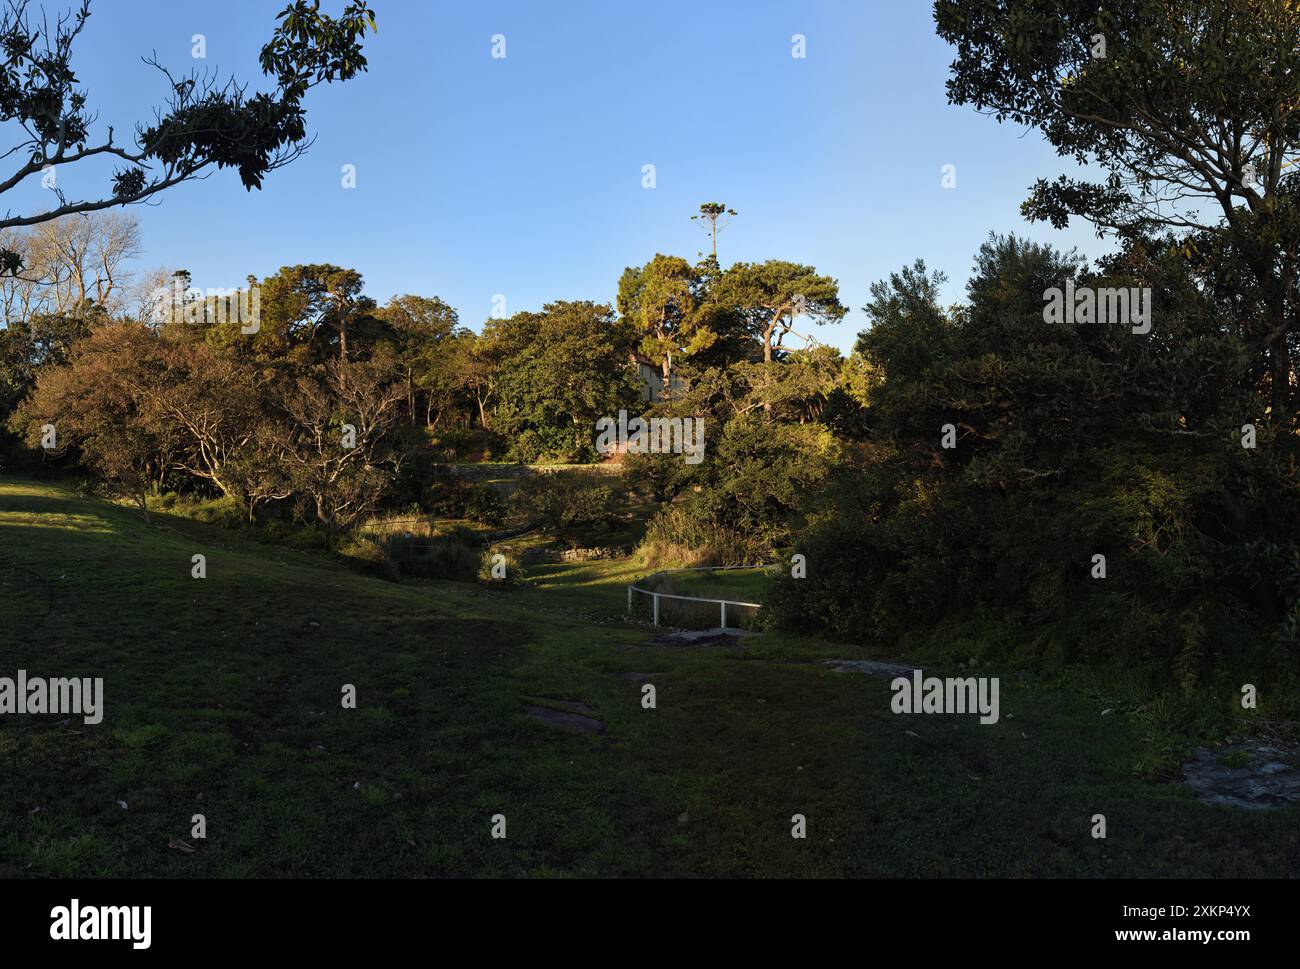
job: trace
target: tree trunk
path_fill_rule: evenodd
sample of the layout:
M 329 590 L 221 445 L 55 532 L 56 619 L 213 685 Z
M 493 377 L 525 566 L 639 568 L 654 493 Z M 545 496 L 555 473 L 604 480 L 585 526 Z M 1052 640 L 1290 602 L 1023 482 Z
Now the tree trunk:
M 770 365 L 772 361 L 772 337 L 780 317 L 779 310 L 773 317 L 763 334 L 764 350 L 764 363 Z M 766 415 L 771 413 L 771 401 L 764 400 L 763 409 Z
M 1285 331 L 1274 344 L 1272 355 L 1272 401 L 1274 421 L 1289 424 L 1292 414 L 1291 361 Z

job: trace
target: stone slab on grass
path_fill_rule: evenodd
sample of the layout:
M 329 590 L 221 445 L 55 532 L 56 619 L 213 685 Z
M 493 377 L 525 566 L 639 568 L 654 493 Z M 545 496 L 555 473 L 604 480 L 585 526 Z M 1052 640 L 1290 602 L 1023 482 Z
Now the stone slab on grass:
M 1195 759 L 1184 765 L 1184 783 L 1197 793 L 1198 798 L 1205 803 L 1254 810 L 1282 809 L 1300 803 L 1300 763 L 1296 751 L 1268 743 L 1239 743 L 1213 750 L 1201 749 L 1194 752 Z
M 604 732 L 605 726 L 602 722 L 594 718 L 574 713 L 570 713 L 541 706 L 529 705 L 524 709 L 529 716 L 541 722 L 569 732 L 599 734 Z

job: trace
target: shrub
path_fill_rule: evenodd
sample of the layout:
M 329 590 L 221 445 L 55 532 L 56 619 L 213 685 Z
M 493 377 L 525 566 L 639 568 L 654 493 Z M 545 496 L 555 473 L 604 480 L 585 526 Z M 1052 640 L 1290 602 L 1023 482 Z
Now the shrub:
M 173 503 L 173 510 L 195 520 L 224 527 L 237 529 L 245 527 L 248 522 L 247 509 L 242 501 L 232 495 L 183 505 Z
M 504 452 L 507 446 L 502 436 L 491 431 L 475 428 L 449 428 L 438 433 L 437 438 L 438 459 L 447 462 L 460 462 L 476 460 L 490 460 Z
M 437 456 L 430 448 L 418 447 L 408 451 L 401 462 L 393 481 L 391 503 L 399 507 L 423 502 L 431 481 L 435 481 L 437 474 L 436 460 Z
M 648 523 L 645 537 L 637 549 L 637 557 L 648 568 L 682 568 L 702 566 L 749 565 L 763 562 L 772 555 L 773 549 L 759 537 L 745 534 L 735 529 L 699 518 L 687 507 L 675 505 L 660 510 Z
M 457 528 L 445 533 L 430 537 L 399 534 L 390 535 L 386 540 L 385 561 L 391 564 L 385 568 L 391 575 L 394 570 L 401 575 L 424 578 L 472 581 L 479 575 L 482 552 L 477 536 L 466 528 Z
M 564 541 L 573 543 L 608 531 L 614 515 L 614 494 L 609 487 L 593 483 L 587 475 L 571 472 L 530 476 L 521 481 L 513 497 L 516 508 L 538 527 Z
M 498 527 L 505 521 L 507 509 L 506 503 L 496 490 L 484 485 L 480 485 L 469 490 L 465 497 L 463 505 L 463 517 L 490 527 Z
M 526 579 L 526 569 L 520 555 L 510 548 L 502 547 L 493 547 L 484 551 L 481 555 L 478 577 L 481 582 L 496 586 L 504 585 L 511 586 L 523 584 Z M 504 566 L 504 575 L 500 577 L 493 574 L 494 566 Z
M 739 535 L 753 536 L 758 547 L 785 545 L 800 525 L 807 501 L 839 460 L 839 448 L 830 430 L 818 424 L 786 425 L 751 412 L 728 421 L 709 446 L 704 462 L 695 466 L 686 465 L 680 456 L 671 456 L 679 467 L 662 459 L 634 462 L 627 476 L 641 478 L 656 494 L 688 494 L 686 505 L 697 522 Z

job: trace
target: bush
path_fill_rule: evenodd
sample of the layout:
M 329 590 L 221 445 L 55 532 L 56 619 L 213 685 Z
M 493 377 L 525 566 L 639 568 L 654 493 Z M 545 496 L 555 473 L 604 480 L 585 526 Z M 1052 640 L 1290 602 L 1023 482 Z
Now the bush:
M 392 490 L 392 504 L 398 507 L 419 503 L 423 504 L 430 482 L 435 480 L 437 473 L 437 455 L 428 447 L 418 447 L 409 451 L 401 462 L 393 481 Z
M 422 536 L 407 537 L 403 534 L 390 535 L 386 541 L 385 553 L 386 571 L 391 574 L 424 578 L 464 581 L 473 581 L 478 577 L 482 555 L 480 543 L 472 531 L 464 528 L 458 528 L 429 538 Z
M 475 485 L 449 474 L 442 474 L 437 476 L 425 487 L 417 507 L 420 512 L 445 518 L 468 519 L 490 527 L 498 527 L 504 522 L 508 509 L 506 502 L 494 489 L 486 485 Z
M 173 500 L 171 507 L 173 511 L 195 520 L 224 527 L 238 529 L 245 527 L 248 523 L 247 509 L 242 501 L 235 497 L 225 496 L 218 498 L 181 505 Z
M 521 481 L 513 497 L 516 508 L 537 526 L 561 540 L 572 543 L 608 532 L 614 516 L 614 494 L 610 488 L 590 481 L 589 477 L 580 473 L 571 472 L 530 476 Z
M 671 501 L 683 493 L 699 479 L 696 473 L 697 465 L 686 464 L 681 455 L 669 453 L 648 454 L 629 454 L 625 456 L 622 465 L 623 480 L 630 486 L 660 502 Z
M 704 566 L 728 566 L 760 564 L 773 554 L 772 547 L 759 538 L 714 522 L 700 519 L 688 507 L 670 506 L 659 511 L 648 523 L 645 537 L 637 549 L 637 557 L 647 568 L 684 568 Z
M 482 552 L 478 577 L 481 582 L 496 586 L 511 586 L 523 584 L 526 579 L 526 569 L 520 556 L 514 550 L 504 547 L 493 547 Z M 504 574 L 499 576 L 493 571 L 501 572 L 503 567 Z
M 438 433 L 437 438 L 438 460 L 451 463 L 479 460 L 492 460 L 505 451 L 507 446 L 502 436 L 491 431 L 478 428 L 450 428 Z
M 490 527 L 498 527 L 506 520 L 507 504 L 497 491 L 485 485 L 470 488 L 463 502 L 463 517 Z

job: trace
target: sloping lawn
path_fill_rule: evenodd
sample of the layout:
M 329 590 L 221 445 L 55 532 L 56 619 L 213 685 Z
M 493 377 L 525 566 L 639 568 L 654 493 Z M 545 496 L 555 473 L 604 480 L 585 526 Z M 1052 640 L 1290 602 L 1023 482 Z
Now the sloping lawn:
M 766 636 L 737 649 L 648 647 L 649 629 L 620 622 L 633 567 L 621 562 L 545 567 L 531 589 L 500 590 L 453 583 L 398 585 L 349 570 L 323 556 L 285 551 L 212 527 L 162 516 L 151 529 L 128 510 L 45 484 L 0 479 L 0 676 L 97 676 L 105 679 L 105 716 L 98 726 L 48 715 L 0 714 L 0 876 L 490 876 L 494 875 L 981 876 L 1294 876 L 1300 873 L 1298 811 L 1249 813 L 1201 806 L 1177 784 L 1143 781 L 1133 769 L 1150 751 L 1138 723 L 1102 713 L 1097 699 L 1002 681 L 1000 722 L 982 727 L 975 718 L 892 714 L 888 679 L 832 673 L 821 660 L 857 655 L 844 646 Z M 601 734 L 565 733 L 528 717 L 524 697 L 580 701 L 606 726 Z M 658 708 L 642 709 L 642 683 L 629 673 L 649 674 Z M 791 839 L 791 815 L 806 815 L 808 838 Z M 358 708 L 341 708 L 342 685 L 356 685 Z M 1096 813 L 1107 815 L 1108 838 L 1089 836 Z M 191 578 L 191 556 L 207 558 L 207 579 Z M 507 838 L 490 836 L 494 814 L 506 815 Z M 190 838 L 195 814 L 206 818 L 207 839 Z

